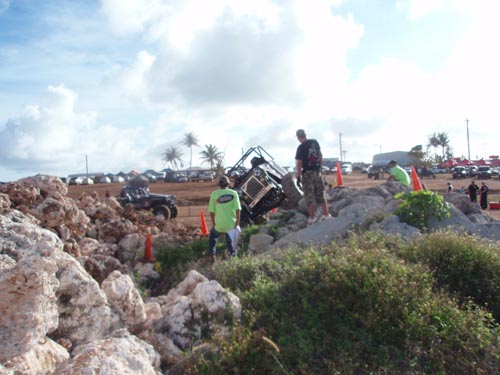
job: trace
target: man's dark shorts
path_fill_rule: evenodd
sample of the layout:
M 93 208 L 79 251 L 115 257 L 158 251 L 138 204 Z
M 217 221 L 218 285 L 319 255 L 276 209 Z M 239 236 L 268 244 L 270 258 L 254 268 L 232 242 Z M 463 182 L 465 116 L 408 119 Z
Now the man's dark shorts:
M 304 193 L 304 197 L 307 204 L 308 205 L 315 203 L 319 204 L 325 202 L 326 200 L 324 192 L 325 191 L 325 187 L 320 174 L 316 171 L 304 171 L 302 178 L 302 189 Z

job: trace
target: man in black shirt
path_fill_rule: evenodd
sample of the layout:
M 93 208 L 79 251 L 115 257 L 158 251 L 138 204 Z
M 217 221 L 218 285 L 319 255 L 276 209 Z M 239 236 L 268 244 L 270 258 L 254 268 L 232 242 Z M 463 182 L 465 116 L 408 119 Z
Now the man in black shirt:
M 479 186 L 473 181 L 471 181 L 471 183 L 468 187 L 468 192 L 470 199 L 471 202 L 477 202 L 477 195 L 479 191 Z
M 328 210 L 325 194 L 324 192 L 325 188 L 321 177 L 322 159 L 322 155 L 319 143 L 314 139 L 307 139 L 304 129 L 300 129 L 295 133 L 300 143 L 296 152 L 297 181 L 298 185 L 302 184 L 305 200 L 308 207 L 309 218 L 308 225 L 310 225 L 316 221 L 315 217 L 316 203 L 321 204 L 322 210 L 322 216 L 318 219 L 321 221 L 331 217 Z

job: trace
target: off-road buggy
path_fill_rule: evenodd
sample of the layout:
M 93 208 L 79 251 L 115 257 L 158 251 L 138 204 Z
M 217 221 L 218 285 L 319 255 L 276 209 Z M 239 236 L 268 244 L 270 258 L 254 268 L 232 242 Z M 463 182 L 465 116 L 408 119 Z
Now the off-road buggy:
M 176 204 L 176 197 L 172 195 L 153 194 L 149 190 L 147 186 L 140 186 L 141 184 L 131 182 L 133 183 L 131 187 L 130 180 L 128 185 L 122 187 L 120 194 L 116 197 L 117 201 L 123 206 L 131 203 L 135 209 L 150 210 L 152 211 L 154 215 L 163 215 L 164 219 L 169 219 L 177 217 L 178 211 Z
M 277 164 L 271 156 L 260 145 L 249 149 L 234 166 L 226 169 L 225 174 L 232 182 L 232 188 L 238 192 L 242 208 L 241 213 L 240 224 L 243 226 L 251 224 L 260 224 L 266 221 L 266 214 L 275 208 L 280 207 L 286 209 L 296 208 L 303 192 L 296 186 L 293 174 L 288 172 L 282 167 Z

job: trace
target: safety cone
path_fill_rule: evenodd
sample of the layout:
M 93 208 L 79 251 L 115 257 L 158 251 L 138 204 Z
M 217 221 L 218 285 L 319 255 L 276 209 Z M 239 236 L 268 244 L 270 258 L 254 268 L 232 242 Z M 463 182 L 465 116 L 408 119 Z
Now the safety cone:
M 419 191 L 423 190 L 422 185 L 420 181 L 417 173 L 413 165 L 411 167 L 411 174 L 414 190 L 415 191 Z
M 201 225 L 202 235 L 204 235 L 204 236 L 208 234 L 208 231 L 205 219 L 203 212 L 202 210 L 200 213 L 200 217 Z
M 147 230 L 145 245 L 144 258 L 145 261 L 153 261 L 152 252 L 152 241 L 150 229 L 149 227 Z
M 341 166 L 339 161 L 336 162 L 337 176 L 337 187 L 342 187 L 344 186 L 343 179 L 341 171 Z

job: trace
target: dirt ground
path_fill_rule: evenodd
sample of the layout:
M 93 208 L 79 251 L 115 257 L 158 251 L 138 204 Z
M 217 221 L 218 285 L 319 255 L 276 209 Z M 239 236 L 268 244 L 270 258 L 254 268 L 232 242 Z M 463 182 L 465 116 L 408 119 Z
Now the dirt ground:
M 199 224 L 202 211 L 208 223 L 208 216 L 207 207 L 210 193 L 217 188 L 216 182 L 200 182 L 170 183 L 158 182 L 150 185 L 150 191 L 154 193 L 171 194 L 177 197 L 179 212 L 178 220 L 193 224 Z M 78 198 L 82 192 L 90 192 L 95 191 L 104 196 L 107 189 L 112 196 L 118 195 L 123 184 L 119 183 L 111 183 L 111 184 L 77 185 L 69 185 L 68 196 L 72 198 Z M 436 176 L 436 179 L 428 178 L 421 179 L 421 183 L 425 185 L 425 188 L 431 190 L 444 194 L 446 190 L 446 184 L 449 180 L 454 187 L 455 191 L 459 190 L 461 186 L 467 187 L 471 179 L 459 180 L 452 180 L 450 174 L 441 174 Z M 380 185 L 384 180 L 378 180 L 368 179 L 366 175 L 356 171 L 349 175 L 342 176 L 344 186 L 347 186 L 360 189 Z M 496 202 L 500 201 L 500 179 L 497 177 L 485 181 L 490 190 L 488 202 Z M 491 210 L 488 208 L 485 213 L 497 219 L 500 219 L 500 210 Z M 336 184 L 336 174 L 329 174 L 325 176 L 327 180 L 335 186 Z M 480 179 L 475 182 L 480 186 Z

